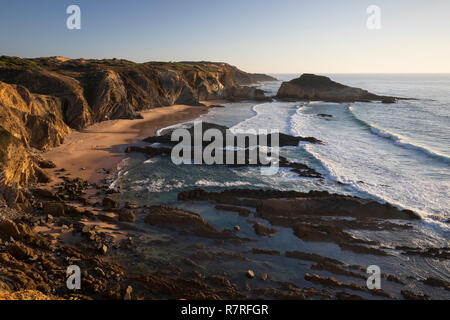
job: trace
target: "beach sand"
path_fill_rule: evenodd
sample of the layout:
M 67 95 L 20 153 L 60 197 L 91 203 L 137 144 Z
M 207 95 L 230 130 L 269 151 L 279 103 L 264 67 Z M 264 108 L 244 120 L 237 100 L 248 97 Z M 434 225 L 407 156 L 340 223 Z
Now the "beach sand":
M 66 173 L 73 177 L 79 177 L 92 183 L 98 183 L 105 177 L 115 172 L 118 165 L 126 155 L 123 152 L 127 145 L 145 137 L 155 135 L 156 131 L 162 128 L 196 118 L 202 114 L 207 113 L 212 102 L 208 102 L 204 106 L 196 106 L 176 105 L 148 110 L 141 112 L 143 119 L 127 120 L 110 120 L 95 124 L 86 128 L 81 131 L 73 131 L 67 138 L 65 143 L 49 151 L 43 153 L 43 157 L 54 162 L 58 169 L 64 168 Z

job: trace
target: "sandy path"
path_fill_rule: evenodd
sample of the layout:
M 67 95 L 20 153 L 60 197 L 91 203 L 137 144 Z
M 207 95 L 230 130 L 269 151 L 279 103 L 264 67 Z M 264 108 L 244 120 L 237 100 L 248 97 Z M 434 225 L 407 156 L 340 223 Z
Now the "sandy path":
M 73 177 L 79 177 L 93 183 L 97 183 L 107 175 L 106 171 L 114 172 L 120 162 L 124 157 L 123 151 L 126 145 L 134 142 L 138 140 L 155 134 L 156 130 L 168 126 L 193 119 L 209 111 L 209 107 L 197 107 L 182 105 L 173 105 L 175 106 L 157 108 L 142 112 L 143 119 L 129 120 L 111 120 L 95 124 L 86 128 L 81 131 L 74 131 L 69 135 L 64 144 L 44 153 L 43 157 L 52 161 L 56 164 L 57 168 L 64 168 Z

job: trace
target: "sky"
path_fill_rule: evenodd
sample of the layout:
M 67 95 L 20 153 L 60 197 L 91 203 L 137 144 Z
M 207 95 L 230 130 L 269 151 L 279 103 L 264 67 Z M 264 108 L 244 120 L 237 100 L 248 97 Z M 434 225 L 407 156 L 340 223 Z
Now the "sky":
M 202 60 L 227 62 L 249 72 L 286 73 L 450 73 L 450 0 L 307 0 L 160 0 L 0 0 L 0 55 L 27 57 L 58 56 L 73 58 L 121 58 L 138 62 L 153 61 L 198 61 Z M 81 30 L 69 30 L 66 26 L 67 15 L 66 10 L 69 5 L 78 5 L 81 10 Z M 368 14 L 367 7 L 374 4 L 380 8 L 380 29 L 372 30 L 367 27 Z

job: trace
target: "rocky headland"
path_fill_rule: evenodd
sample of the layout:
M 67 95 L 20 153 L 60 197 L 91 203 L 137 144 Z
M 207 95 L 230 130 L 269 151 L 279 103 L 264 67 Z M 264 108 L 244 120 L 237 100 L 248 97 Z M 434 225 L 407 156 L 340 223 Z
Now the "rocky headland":
M 360 102 L 381 101 L 384 103 L 393 103 L 402 98 L 387 96 L 380 96 L 359 88 L 350 87 L 333 81 L 328 77 L 311 74 L 303 74 L 300 77 L 287 82 L 283 82 L 276 96 L 280 100 L 294 101 L 298 100 L 311 101 L 342 102 Z
M 21 186 L 48 180 L 34 154 L 33 150 L 46 150 L 60 145 L 72 129 L 81 130 L 94 123 L 114 119 L 133 119 L 141 117 L 139 112 L 164 106 L 180 105 L 202 106 L 201 100 L 227 99 L 232 101 L 247 100 L 267 100 L 263 91 L 247 86 L 253 82 L 275 80 L 268 75 L 247 73 L 225 63 L 200 62 L 164 63 L 155 62 L 139 63 L 119 59 L 101 60 L 71 59 L 59 57 L 28 59 L 15 57 L 1 56 L 0 61 L 0 186 L 7 191 L 0 192 L 0 201 L 15 205 L 19 196 L 13 191 Z

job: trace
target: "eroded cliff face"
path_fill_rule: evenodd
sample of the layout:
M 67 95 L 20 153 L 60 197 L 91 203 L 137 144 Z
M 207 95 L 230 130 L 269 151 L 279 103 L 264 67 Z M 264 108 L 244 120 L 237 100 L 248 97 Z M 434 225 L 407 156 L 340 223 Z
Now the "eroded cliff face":
M 0 65 L 0 81 L 12 84 L 16 84 L 24 86 L 31 92 L 35 94 L 49 95 L 55 98 L 59 98 L 61 105 L 59 108 L 64 117 L 65 122 L 71 127 L 76 129 L 80 129 L 92 123 L 93 121 L 89 106 L 84 96 L 84 91 L 79 81 L 68 76 L 54 72 L 42 69 L 36 70 L 32 70 L 17 68 L 2 68 Z
M 1 56 L 0 62 L 0 186 L 14 188 L 47 179 L 38 165 L 32 149 L 44 150 L 61 144 L 71 128 L 81 130 L 92 123 L 112 119 L 134 119 L 141 110 L 176 104 L 199 105 L 201 100 L 222 99 L 236 100 L 253 99 L 266 99 L 262 91 L 245 85 L 261 81 L 276 80 L 271 77 L 259 74 L 250 74 L 224 63 L 200 62 L 166 63 L 151 62 L 140 64 L 124 60 L 95 60 L 51 58 L 25 59 Z
M 0 177 L 0 184 L 7 185 L 20 185 L 35 182 L 42 178 L 42 173 L 31 156 L 28 150 L 32 148 L 43 150 L 59 145 L 64 141 L 64 137 L 70 132 L 70 129 L 63 120 L 63 116 L 61 112 L 61 103 L 60 99 L 46 95 L 32 94 L 29 90 L 22 86 L 16 85 L 9 85 L 0 81 L 0 166 L 1 170 Z
M 92 123 L 109 119 L 134 118 L 140 110 L 176 104 L 199 105 L 201 100 L 222 99 L 236 100 L 253 99 L 265 99 L 263 91 L 245 86 L 255 82 L 275 80 L 274 78 L 261 74 L 250 74 L 224 63 L 200 62 L 166 63 L 151 62 L 139 64 L 124 60 L 96 60 L 48 58 L 24 59 L 9 57 L 0 57 L 0 80 L 6 83 L 22 85 L 35 94 L 48 95 L 59 99 L 61 105 L 60 109 L 64 120 L 71 128 L 81 129 Z
M 39 160 L 32 150 L 34 149 L 44 150 L 61 144 L 70 129 L 63 119 L 61 100 L 55 97 L 37 94 L 33 94 L 23 86 L 6 84 L 0 81 L 0 202 L 25 211 L 30 206 L 27 199 L 20 187 L 32 183 L 48 181 L 48 177 L 39 166 Z

